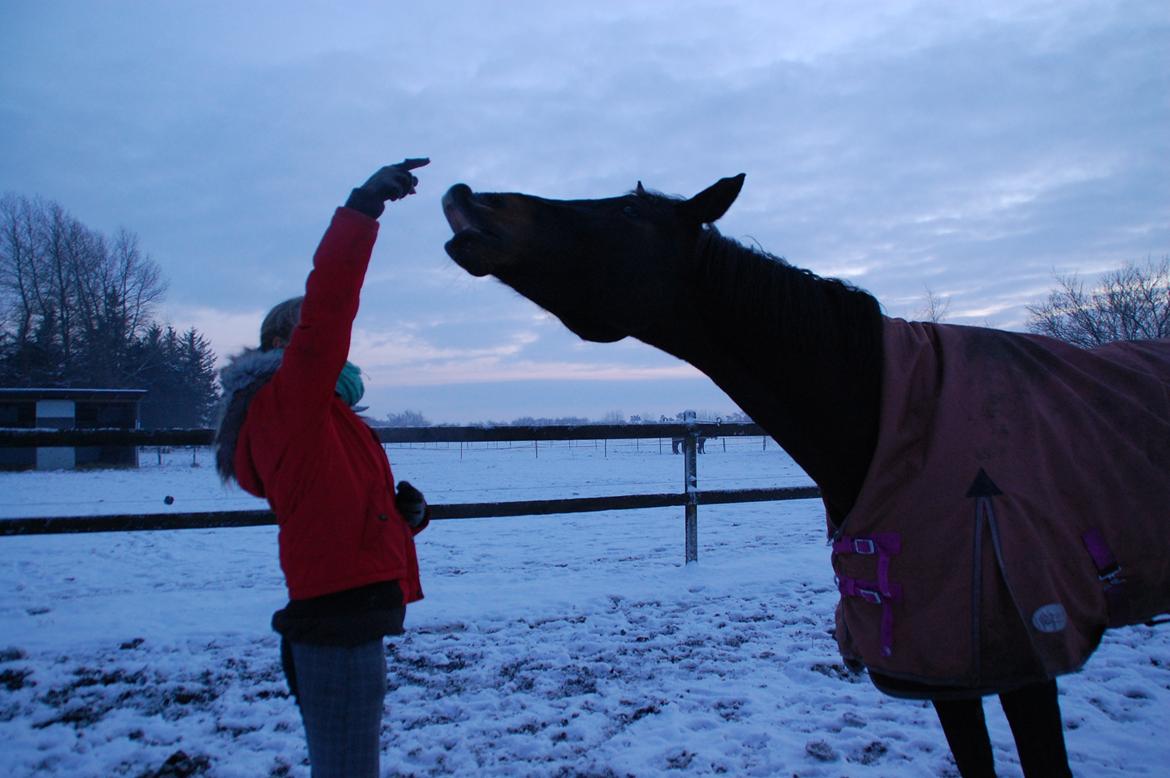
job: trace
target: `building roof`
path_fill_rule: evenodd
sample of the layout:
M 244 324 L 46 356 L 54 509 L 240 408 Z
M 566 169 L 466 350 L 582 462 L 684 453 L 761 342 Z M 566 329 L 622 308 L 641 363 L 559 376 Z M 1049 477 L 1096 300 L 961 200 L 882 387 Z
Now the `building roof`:
M 83 401 L 134 402 L 142 400 L 147 393 L 146 389 L 114 389 L 92 388 L 47 388 L 26 387 L 16 388 L 0 388 L 0 402 L 31 401 L 53 399 Z

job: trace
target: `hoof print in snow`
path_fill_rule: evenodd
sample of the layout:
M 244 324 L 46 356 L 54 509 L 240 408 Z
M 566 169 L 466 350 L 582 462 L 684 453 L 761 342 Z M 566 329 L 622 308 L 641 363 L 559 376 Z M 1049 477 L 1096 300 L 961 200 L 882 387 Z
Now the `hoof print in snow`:
M 666 755 L 666 764 L 668 769 L 677 770 L 683 770 L 689 767 L 696 754 L 684 749 L 678 749 L 670 752 Z
M 141 778 L 189 778 L 206 774 L 210 767 L 210 759 L 205 755 L 190 756 L 180 749 L 170 756 L 158 770 L 142 774 Z
M 581 670 L 564 679 L 554 696 L 558 698 L 563 698 L 594 694 L 598 691 L 595 680 L 585 670 Z
M 32 671 L 28 669 L 19 668 L 21 669 L 6 669 L 0 673 L 0 685 L 9 691 L 17 691 L 27 686 L 32 686 L 36 684 L 32 682 L 26 683 L 26 679 L 32 675 Z
M 10 648 L 0 649 L 0 663 L 10 662 L 22 660 L 27 658 L 26 652 L 21 649 L 14 647 L 8 647 Z
M 144 638 L 138 637 L 122 643 L 119 646 L 121 650 L 130 650 L 138 648 L 145 642 Z
M 806 754 L 815 759 L 822 762 L 830 762 L 838 760 L 837 752 L 826 742 L 822 740 L 817 740 L 806 743 Z
M 268 778 L 286 778 L 292 774 L 292 765 L 278 758 L 270 772 Z
M 867 722 L 863 717 L 852 711 L 847 711 L 841 715 L 841 727 L 864 728 Z
M 716 713 L 725 721 L 731 722 L 741 720 L 744 701 L 739 699 L 725 700 L 716 701 L 712 706 Z
M 666 700 L 661 700 L 657 703 L 649 703 L 636 709 L 630 713 L 622 712 L 617 717 L 622 724 L 630 724 L 644 717 L 656 714 L 660 712 L 663 706 L 667 704 Z M 624 703 L 628 702 L 623 700 Z
M 888 747 L 880 741 L 873 741 L 860 751 L 851 757 L 850 761 L 857 762 L 861 764 L 868 765 L 875 763 L 888 752 Z
M 860 674 L 843 663 L 815 663 L 808 669 L 834 679 L 852 682 L 861 682 Z

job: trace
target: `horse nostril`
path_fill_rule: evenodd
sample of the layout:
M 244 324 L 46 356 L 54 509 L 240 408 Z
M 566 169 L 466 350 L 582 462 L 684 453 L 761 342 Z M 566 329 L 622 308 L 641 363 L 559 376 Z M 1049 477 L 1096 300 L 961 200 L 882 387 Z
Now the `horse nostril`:
M 442 199 L 445 204 L 468 200 L 471 196 L 472 192 L 470 188 L 466 184 L 458 183 L 453 185 L 447 190 Z

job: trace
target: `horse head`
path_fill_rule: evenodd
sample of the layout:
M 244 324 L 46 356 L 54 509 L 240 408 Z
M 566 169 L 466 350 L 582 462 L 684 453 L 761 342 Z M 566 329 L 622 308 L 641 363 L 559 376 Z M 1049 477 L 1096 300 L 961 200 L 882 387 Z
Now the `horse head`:
M 686 277 L 702 227 L 716 221 L 729 209 L 742 187 L 744 174 L 721 180 L 689 199 L 678 199 L 647 191 L 640 182 L 632 192 L 616 197 L 588 200 L 554 200 L 516 193 L 476 193 L 464 184 L 453 185 L 443 197 L 443 211 L 455 235 L 444 246 L 454 261 L 474 276 L 491 275 L 555 315 L 581 339 L 605 343 L 644 335 L 654 324 L 684 313 L 694 302 Z

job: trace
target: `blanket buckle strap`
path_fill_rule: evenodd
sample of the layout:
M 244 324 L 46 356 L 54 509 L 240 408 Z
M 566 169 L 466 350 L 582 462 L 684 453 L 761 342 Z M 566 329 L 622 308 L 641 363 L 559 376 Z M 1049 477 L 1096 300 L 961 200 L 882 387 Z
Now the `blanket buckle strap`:
M 1104 536 L 1097 528 L 1092 528 L 1082 534 L 1082 541 L 1096 568 L 1105 596 L 1110 626 L 1119 626 L 1125 623 L 1124 619 L 1127 611 L 1126 583 L 1121 565 L 1117 561 Z
M 889 579 L 890 559 L 901 552 L 901 538 L 899 533 L 879 533 L 871 537 L 859 537 L 841 536 L 832 541 L 832 556 L 852 554 L 877 557 L 877 581 L 866 581 L 841 575 L 835 577 L 841 595 L 858 597 L 868 603 L 882 606 L 881 637 L 881 651 L 884 656 L 891 656 L 893 652 L 892 636 L 893 626 L 893 602 L 901 599 L 901 586 Z

